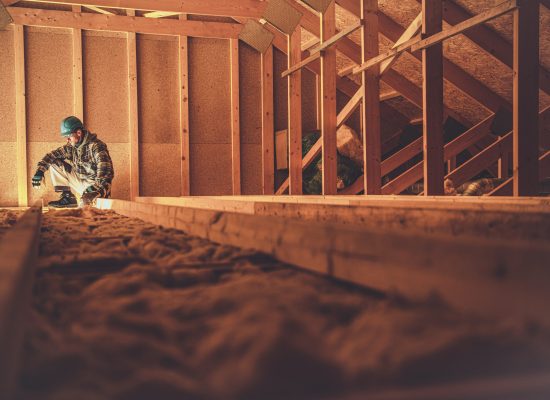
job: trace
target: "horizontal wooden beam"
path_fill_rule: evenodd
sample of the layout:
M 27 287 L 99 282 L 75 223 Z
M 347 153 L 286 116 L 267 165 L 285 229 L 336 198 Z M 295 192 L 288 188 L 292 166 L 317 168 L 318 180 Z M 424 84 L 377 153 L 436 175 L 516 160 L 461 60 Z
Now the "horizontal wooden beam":
M 282 72 L 281 77 L 284 78 L 293 73 L 300 70 L 307 65 L 314 61 L 318 59 L 322 56 L 322 52 L 317 52 L 303 59 L 288 69 Z
M 106 15 L 86 13 L 76 13 L 61 11 L 31 9 L 15 7 L 9 7 L 8 10 L 16 24 L 32 26 L 38 26 L 92 30 L 114 31 L 142 33 L 164 35 L 185 36 L 211 38 L 237 38 L 242 27 L 240 24 L 212 22 L 171 20 L 167 19 L 161 21 L 148 18 L 113 15 Z
M 332 46 L 338 42 L 338 41 L 356 31 L 361 28 L 363 22 L 360 20 L 359 22 L 337 33 L 337 34 L 326 40 L 317 46 L 309 50 L 311 54 L 322 51 Z
M 98 13 L 108 15 L 113 15 L 114 13 L 110 11 L 105 10 L 101 8 L 93 6 L 85 6 L 85 8 L 89 9 Z M 77 7 L 79 7 L 78 5 Z
M 147 0 L 29 0 L 38 3 L 63 4 L 122 9 L 129 9 L 151 11 L 175 12 L 189 14 L 210 15 L 234 17 L 260 18 L 268 2 L 257 0 L 223 1 L 215 0 L 157 0 L 153 1 Z
M 384 292 L 392 291 L 412 300 L 427 300 L 435 294 L 460 312 L 469 312 L 494 318 L 507 317 L 534 318 L 545 323 L 550 319 L 546 306 L 550 300 L 550 271 L 546 265 L 550 255 L 550 249 L 545 242 L 497 239 L 490 237 L 452 237 L 436 232 L 431 234 L 400 230 L 386 231 L 356 223 L 351 226 L 332 222 L 302 221 L 291 218 L 254 215 L 118 200 L 100 199 L 97 207 L 114 210 L 120 214 L 177 229 L 223 244 L 249 248 L 266 253 L 281 261 L 312 271 Z M 506 270 L 506 275 L 495 274 L 495 270 Z
M 16 225 L 7 231 L 0 242 L 0 355 L 0 392 L 3 398 L 12 398 L 17 386 L 17 381 L 20 365 L 20 353 L 22 348 L 24 332 L 25 316 L 30 306 L 32 291 L 34 271 L 38 254 L 42 208 L 40 203 L 33 206 L 17 221 Z

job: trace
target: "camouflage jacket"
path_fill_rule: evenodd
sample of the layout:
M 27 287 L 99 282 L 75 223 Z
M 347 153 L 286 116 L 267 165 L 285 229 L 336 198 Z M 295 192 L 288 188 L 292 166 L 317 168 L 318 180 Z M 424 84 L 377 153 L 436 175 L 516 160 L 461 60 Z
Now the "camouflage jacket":
M 112 179 L 114 178 L 114 171 L 112 161 L 105 143 L 98 139 L 96 135 L 84 130 L 84 136 L 81 143 L 77 147 L 67 144 L 45 155 L 42 160 L 38 163 L 38 169 L 44 172 L 57 160 L 66 161 L 74 168 L 77 176 L 81 179 L 90 180 L 94 181 L 93 188 L 99 192 L 101 197 L 107 197 L 110 195 Z

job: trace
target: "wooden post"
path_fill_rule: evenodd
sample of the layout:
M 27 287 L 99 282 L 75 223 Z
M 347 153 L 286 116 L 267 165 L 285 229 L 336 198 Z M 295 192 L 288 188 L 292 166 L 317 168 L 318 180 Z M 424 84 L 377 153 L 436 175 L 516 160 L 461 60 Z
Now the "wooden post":
M 289 161 L 289 195 L 302 195 L 302 118 L 301 95 L 301 81 L 302 71 L 298 70 L 288 76 L 288 119 Z M 301 28 L 298 26 L 292 34 L 288 36 L 288 69 L 301 61 Z
M 337 163 L 336 130 L 337 117 L 336 108 L 336 79 L 337 75 L 336 66 L 336 48 L 333 46 L 323 52 L 321 60 L 321 82 L 322 116 L 321 120 L 322 150 L 322 189 L 324 195 L 333 195 L 337 194 Z M 320 31 L 320 38 L 321 44 L 336 34 L 335 18 L 335 1 L 332 1 L 326 10 L 321 16 Z
M 275 187 L 274 176 L 274 116 L 273 111 L 274 103 L 273 92 L 274 88 L 273 83 L 273 46 L 269 46 L 268 50 L 261 56 L 262 113 L 262 194 L 267 195 L 274 194 Z
M 138 107 L 137 78 L 136 33 L 131 32 L 127 32 L 127 48 L 128 70 L 128 93 L 129 113 L 130 157 L 130 196 L 133 201 L 140 193 L 139 153 Z M 127 15 L 131 17 L 135 16 L 135 10 L 127 10 Z
M 538 121 L 539 97 L 538 92 L 539 80 L 538 76 L 539 66 L 539 6 L 538 1 L 518 0 L 518 9 L 514 11 L 513 66 L 513 166 L 513 196 L 532 196 L 538 194 Z
M 26 99 L 25 72 L 24 37 L 24 26 L 15 24 L 14 27 L 14 46 L 15 68 L 16 128 L 16 148 L 17 166 L 18 204 L 21 208 L 28 206 L 28 193 L 27 186 L 28 182 L 27 175 L 27 144 L 26 121 Z
M 84 119 L 83 102 L 82 59 L 82 29 L 73 29 L 72 36 L 73 62 L 73 114 L 82 120 Z M 72 6 L 72 11 L 76 13 L 81 12 L 81 6 Z
M 179 70 L 180 88 L 179 92 L 180 98 L 180 116 L 181 148 L 181 192 L 182 196 L 190 196 L 190 162 L 189 158 L 190 152 L 190 145 L 189 140 L 190 136 L 189 129 L 189 90 L 188 83 L 189 77 L 188 64 L 188 37 L 179 35 Z M 179 20 L 187 20 L 187 15 L 183 14 L 179 16 Z
M 422 50 L 423 64 L 423 126 L 424 148 L 424 195 L 444 195 L 444 190 L 443 184 L 444 178 L 443 135 L 443 77 L 442 44 L 440 43 Z M 429 36 L 441 31 L 442 27 L 442 4 L 440 0 L 422 0 L 422 7 L 423 20 L 422 27 L 423 36 Z
M 381 194 L 381 178 L 380 161 L 381 157 L 380 128 L 380 103 L 379 98 L 380 86 L 379 82 L 380 76 L 380 65 L 376 64 L 361 73 L 362 77 L 363 106 L 361 110 L 362 114 L 362 124 L 364 155 L 363 157 L 364 165 L 364 182 L 365 194 L 370 195 L 374 195 Z M 362 29 L 361 43 L 362 51 L 362 62 L 379 55 L 378 28 L 378 0 L 361 0 L 361 6 L 362 18 L 364 22 Z
M 240 116 L 239 87 L 239 43 L 238 39 L 230 39 L 230 69 L 231 91 L 231 132 L 232 164 L 232 191 L 233 195 L 241 195 L 241 190 L 240 145 Z

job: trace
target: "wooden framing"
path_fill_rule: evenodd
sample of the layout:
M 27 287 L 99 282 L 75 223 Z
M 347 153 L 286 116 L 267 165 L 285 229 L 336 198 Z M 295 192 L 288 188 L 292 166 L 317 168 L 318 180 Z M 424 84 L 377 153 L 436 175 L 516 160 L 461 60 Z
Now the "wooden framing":
M 381 193 L 381 169 L 380 165 L 381 159 L 380 116 L 380 104 L 379 99 L 380 85 L 379 81 L 380 77 L 380 65 L 374 65 L 371 67 L 362 71 L 362 87 L 363 99 L 362 116 L 363 150 L 364 189 L 366 195 L 376 195 Z M 378 0 L 361 0 L 361 18 L 364 22 L 361 38 L 362 60 L 366 60 L 379 53 L 378 32 Z
M 400 46 L 412 39 L 414 36 L 418 34 L 422 27 L 422 12 L 413 20 L 409 26 L 397 40 L 392 47 L 392 49 L 396 49 Z M 393 64 L 398 60 L 398 55 L 390 58 L 383 61 L 380 65 L 380 75 L 383 75 L 385 71 L 391 68 Z
M 26 115 L 26 98 L 25 94 L 26 90 L 25 79 L 25 60 L 24 27 L 15 23 L 13 31 L 14 35 L 15 80 L 15 108 L 16 114 L 15 118 L 16 126 L 16 153 L 17 165 L 16 169 L 17 173 L 18 205 L 24 207 L 28 205 L 27 150 Z
M 18 384 L 18 378 L 23 342 L 26 312 L 30 307 L 34 273 L 38 251 L 42 211 L 41 204 L 35 204 L 32 208 L 26 211 L 12 228 L 7 231 L 0 242 L 0 355 L 0 392 L 5 399 L 15 398 L 15 394 Z
M 231 147 L 232 169 L 232 191 L 233 195 L 241 195 L 241 167 L 240 163 L 241 159 L 240 132 L 240 112 L 239 89 L 239 43 L 238 39 L 230 39 L 229 43 L 230 47 L 230 70 L 231 92 Z
M 8 9 L 16 24 L 24 25 L 94 30 L 101 30 L 155 34 L 160 35 L 187 36 L 211 38 L 237 39 L 241 28 L 241 24 L 195 21 L 184 21 L 164 19 L 160 25 L 157 20 L 149 18 L 87 13 L 76 13 L 61 11 L 31 9 L 16 7 L 9 7 Z
M 137 75 L 136 34 L 132 32 L 127 32 L 127 51 L 128 73 L 128 89 L 129 121 L 130 167 L 130 198 L 135 199 L 140 193 L 139 149 L 138 102 Z M 135 16 L 135 11 L 129 9 L 126 13 L 130 16 Z
M 274 89 L 273 74 L 273 46 L 270 46 L 266 52 L 261 55 L 261 84 L 262 106 L 262 194 L 267 195 L 274 194 L 275 187 L 274 170 L 274 110 L 274 102 L 273 93 Z
M 82 60 L 82 30 L 78 29 L 73 29 L 72 33 L 73 69 L 73 114 L 82 120 L 84 116 L 83 103 L 83 83 L 82 79 L 83 75 Z M 81 12 L 81 6 L 73 6 L 73 12 Z
M 181 145 L 181 196 L 190 196 L 190 135 L 189 112 L 189 75 L 188 44 L 188 38 L 185 36 L 178 36 L 179 50 L 179 55 L 178 59 L 179 65 L 179 89 L 180 119 Z M 187 15 L 183 14 L 179 16 L 179 20 L 187 20 Z
M 539 96 L 538 92 L 539 82 L 538 76 L 539 64 L 539 23 L 532 23 L 539 20 L 539 5 L 537 1 L 517 0 L 519 7 L 514 11 L 513 64 L 514 73 L 513 78 L 513 163 L 514 188 L 513 192 L 515 196 L 523 196 L 536 195 L 538 191 L 538 155 L 539 133 L 538 122 Z
M 156 0 L 153 2 L 149 0 L 30 0 L 38 3 L 65 4 L 110 8 L 133 10 L 161 11 L 168 12 L 205 15 L 225 16 L 229 17 L 260 18 L 264 11 L 266 6 L 265 2 L 258 0 L 245 0 L 222 2 L 215 0 L 187 0 L 184 2 L 177 0 Z
M 336 108 L 336 49 L 333 47 L 327 47 L 324 51 L 321 60 L 321 94 L 322 102 L 321 113 L 322 165 L 322 193 L 325 195 L 333 195 L 337 194 L 337 159 L 336 136 L 337 119 Z M 336 32 L 336 26 L 335 1 L 331 1 L 326 10 L 321 16 L 320 27 L 320 44 L 322 48 L 327 41 L 334 37 Z
M 422 53 L 423 63 L 423 127 L 424 149 L 424 194 L 429 195 L 444 195 L 444 164 L 443 149 L 444 145 L 443 134 L 443 49 L 440 43 L 424 49 Z M 442 30 L 442 4 L 440 0 L 423 0 L 422 5 L 422 36 L 433 36 Z
M 302 118 L 301 95 L 301 71 L 299 70 L 287 77 L 288 81 L 288 136 L 289 144 L 288 148 L 289 152 L 289 191 L 291 195 L 295 195 L 302 194 Z M 301 33 L 299 25 L 296 30 L 290 35 L 288 35 L 288 46 L 287 55 L 289 68 L 301 61 Z

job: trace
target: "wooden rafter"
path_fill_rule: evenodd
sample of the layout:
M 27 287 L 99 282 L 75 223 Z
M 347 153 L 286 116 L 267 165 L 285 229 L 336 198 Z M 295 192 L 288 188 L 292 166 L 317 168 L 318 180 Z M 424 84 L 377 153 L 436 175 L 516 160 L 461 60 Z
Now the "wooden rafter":
M 99 7 L 108 8 L 153 11 L 174 12 L 179 13 L 222 16 L 233 17 L 260 18 L 268 2 L 257 0 L 222 1 L 216 0 L 187 0 L 182 2 L 181 0 L 157 0 L 153 1 L 147 0 L 29 0 L 38 3 L 62 4 Z
M 102 30 L 179 36 L 180 35 L 195 37 L 216 38 L 237 38 L 241 28 L 241 24 L 194 21 L 163 20 L 161 24 L 149 18 L 85 13 L 76 13 L 61 11 L 30 9 L 9 6 L 8 10 L 16 24 L 35 26 L 39 26 L 93 30 Z

